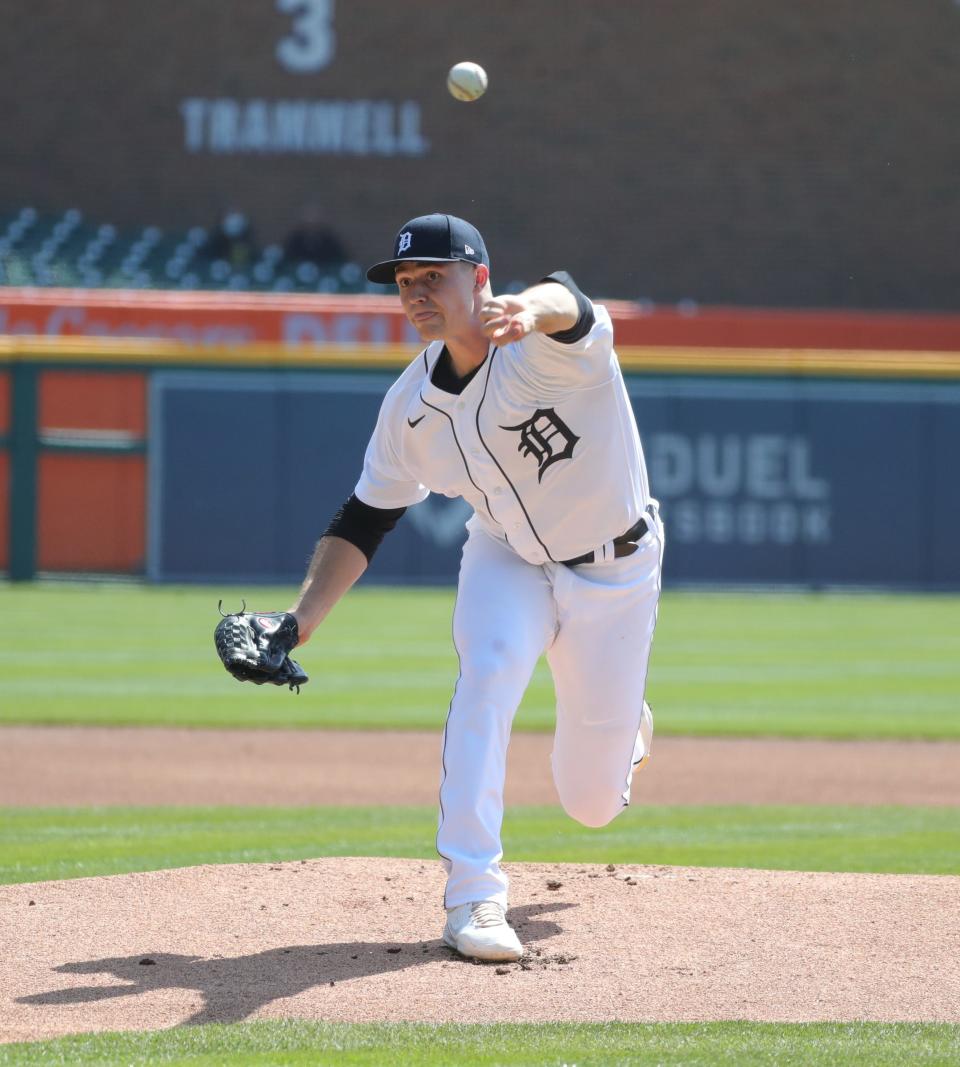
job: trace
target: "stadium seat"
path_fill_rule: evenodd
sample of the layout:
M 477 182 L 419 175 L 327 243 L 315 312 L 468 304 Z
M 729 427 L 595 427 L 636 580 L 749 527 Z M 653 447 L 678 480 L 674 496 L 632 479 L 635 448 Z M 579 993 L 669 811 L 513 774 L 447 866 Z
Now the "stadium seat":
M 0 212 L 0 286 L 65 286 L 89 288 L 198 289 L 248 291 L 347 293 L 383 291 L 367 282 L 361 265 L 352 262 L 327 266 L 287 259 L 280 244 L 272 243 L 262 248 L 256 259 L 239 270 L 223 259 L 210 260 L 202 253 L 210 235 L 206 228 L 197 226 L 171 231 L 152 224 L 131 230 L 106 221 L 87 220 L 76 207 L 57 214 L 42 213 L 31 205 Z

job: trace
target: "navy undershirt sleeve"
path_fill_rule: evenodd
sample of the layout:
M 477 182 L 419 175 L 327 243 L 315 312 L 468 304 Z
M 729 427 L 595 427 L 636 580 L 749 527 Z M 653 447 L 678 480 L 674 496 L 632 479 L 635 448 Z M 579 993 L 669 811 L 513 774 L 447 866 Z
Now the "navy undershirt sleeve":
M 351 495 L 331 520 L 323 536 L 334 536 L 350 542 L 363 552 L 369 563 L 386 534 L 391 532 L 407 508 L 384 509 L 376 508 L 366 504 L 358 499 L 355 494 Z
M 548 334 L 552 339 L 565 344 L 573 344 L 585 337 L 593 327 L 595 319 L 592 303 L 579 288 L 569 273 L 561 270 L 553 272 L 540 280 L 543 282 L 553 282 L 563 285 L 575 298 L 579 313 L 578 321 L 568 330 Z

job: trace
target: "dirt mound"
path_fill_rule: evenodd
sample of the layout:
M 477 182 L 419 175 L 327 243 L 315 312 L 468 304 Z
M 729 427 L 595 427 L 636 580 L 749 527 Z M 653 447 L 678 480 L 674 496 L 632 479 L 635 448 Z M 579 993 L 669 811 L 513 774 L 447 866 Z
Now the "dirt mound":
M 511 919 L 530 951 L 518 964 L 481 965 L 462 960 L 440 944 L 442 871 L 436 862 L 350 858 L 275 864 L 209 866 L 99 878 L 0 887 L 0 1041 L 28 1040 L 86 1031 L 151 1029 L 184 1024 L 284 1017 L 336 1021 L 458 1021 L 891 1020 L 960 1022 L 960 877 L 804 873 L 675 867 L 511 864 Z

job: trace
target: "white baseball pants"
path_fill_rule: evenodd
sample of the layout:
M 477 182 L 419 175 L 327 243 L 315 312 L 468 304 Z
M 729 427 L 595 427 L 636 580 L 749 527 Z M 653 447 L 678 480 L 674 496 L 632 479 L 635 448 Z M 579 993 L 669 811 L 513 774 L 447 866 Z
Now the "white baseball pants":
M 651 527 L 631 556 L 571 568 L 557 563 L 532 565 L 481 529 L 472 529 L 463 553 L 452 629 L 461 668 L 444 729 L 437 848 L 448 874 L 444 905 L 449 908 L 477 900 L 494 900 L 506 906 L 508 882 L 500 868 L 503 795 L 508 744 L 513 718 L 541 653 L 546 652 L 556 691 L 556 723 L 552 761 L 553 776 L 560 802 L 569 815 L 584 825 L 598 827 L 610 822 L 628 803 L 634 766 L 646 755 L 640 729 L 649 656 L 656 621 L 663 547 L 663 528 L 654 505 L 646 514 Z

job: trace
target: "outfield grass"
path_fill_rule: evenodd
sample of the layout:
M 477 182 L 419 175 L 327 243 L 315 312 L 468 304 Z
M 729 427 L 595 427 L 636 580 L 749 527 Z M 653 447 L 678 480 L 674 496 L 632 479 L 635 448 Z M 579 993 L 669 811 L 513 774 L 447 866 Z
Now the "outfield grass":
M 583 828 L 552 808 L 510 808 L 503 826 L 507 861 L 658 864 L 800 870 L 960 874 L 960 811 L 951 808 L 755 807 L 633 808 L 601 831 Z M 333 856 L 390 856 L 435 859 L 436 811 L 432 808 L 105 808 L 89 809 L 0 809 L 0 883 L 28 882 L 217 863 L 263 862 Z
M 293 590 L 50 583 L 0 586 L 4 610 L 0 615 L 0 722 L 142 724 L 206 726 L 300 726 L 440 729 L 457 669 L 449 631 L 453 590 L 357 588 L 344 600 L 299 657 L 314 679 L 297 699 L 285 691 L 237 685 L 221 669 L 212 644 L 218 597 L 236 609 L 244 596 L 253 608 L 284 608 Z M 850 737 L 960 738 L 960 597 L 944 596 L 668 592 L 663 598 L 648 692 L 661 733 Z M 548 671 L 541 663 L 517 718 L 517 728 L 537 730 L 553 727 L 553 693 Z
M 299 696 L 232 683 L 215 658 L 212 639 L 217 598 L 267 609 L 285 606 L 293 591 L 50 584 L 0 586 L 0 722 L 440 729 L 457 667 L 448 632 L 453 591 L 362 588 L 351 594 L 300 657 L 315 680 Z M 850 737 L 959 738 L 960 597 L 668 593 L 663 601 L 649 690 L 661 733 Z M 339 1025 L 286 1021 L 182 1028 L 147 1034 L 103 1034 L 0 1047 L 0 1065 L 270 1064 L 555 1065 L 842 1067 L 960 1064 L 960 1027 L 928 1025 L 782 1025 L 739 1022 L 690 1025 Z M 960 874 L 960 811 L 946 808 L 756 807 L 636 807 L 603 830 L 585 830 L 553 808 L 509 809 L 503 833 L 508 861 L 643 863 L 817 870 Z M 437 812 L 432 808 L 110 808 L 92 809 L 0 809 L 0 882 L 12 883 L 214 863 L 268 861 L 342 855 L 432 857 Z M 552 686 L 541 664 L 517 720 L 520 729 L 552 728 Z
M 960 1063 L 960 1027 L 928 1024 L 771 1024 L 740 1022 L 697 1024 L 502 1024 L 489 1026 L 405 1024 L 345 1025 L 288 1021 L 188 1027 L 142 1034 L 96 1034 L 35 1043 L 0 1046 L 0 1067 L 50 1067 L 63 1064 L 111 1067 L 147 1067 L 154 1064 L 203 1066 L 229 1063 L 231 1067 L 297 1065 L 364 1067 L 401 1064 L 413 1067 L 565 1065 L 580 1067 L 860 1067 L 944 1067 Z

